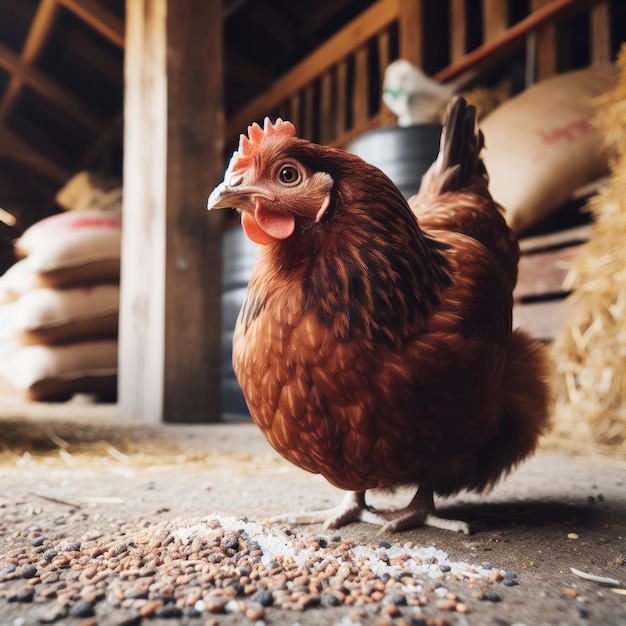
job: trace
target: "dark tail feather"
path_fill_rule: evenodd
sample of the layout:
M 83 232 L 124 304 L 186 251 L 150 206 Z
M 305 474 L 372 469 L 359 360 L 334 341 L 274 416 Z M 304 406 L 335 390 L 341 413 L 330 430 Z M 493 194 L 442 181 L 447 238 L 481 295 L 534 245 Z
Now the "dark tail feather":
M 489 178 L 480 154 L 485 144 L 483 135 L 477 125 L 475 108 L 467 103 L 462 97 L 455 97 L 448 106 L 438 157 L 423 177 L 419 192 L 409 200 L 409 205 L 416 216 L 422 229 L 427 233 L 434 231 L 453 231 L 474 238 L 485 246 L 501 264 L 513 288 L 516 282 L 519 251 L 517 240 L 506 224 L 503 211 L 489 193 Z M 457 191 L 465 194 L 463 202 L 457 195 Z
M 475 107 L 468 104 L 466 100 L 459 96 L 455 96 L 448 106 L 442 133 L 438 158 L 423 177 L 420 193 L 437 194 L 458 190 L 467 186 L 472 178 L 483 177 L 487 185 L 488 181 L 486 169 L 480 155 L 484 145 L 483 135 L 477 125 Z

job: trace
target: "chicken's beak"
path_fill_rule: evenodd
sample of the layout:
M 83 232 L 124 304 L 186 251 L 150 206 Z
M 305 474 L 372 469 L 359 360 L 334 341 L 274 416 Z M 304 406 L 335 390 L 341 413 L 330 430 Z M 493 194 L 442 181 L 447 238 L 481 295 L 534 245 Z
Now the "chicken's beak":
M 207 204 L 207 210 L 223 208 L 231 208 L 254 211 L 255 203 L 258 198 L 263 198 L 270 201 L 276 199 L 265 189 L 256 187 L 249 185 L 242 185 L 243 180 L 243 176 L 233 176 L 227 181 L 225 180 L 216 187 L 210 195 Z
M 231 187 L 224 182 L 221 183 L 213 190 L 208 199 L 207 205 L 207 209 L 210 210 L 217 208 L 235 208 L 237 203 L 235 196 Z

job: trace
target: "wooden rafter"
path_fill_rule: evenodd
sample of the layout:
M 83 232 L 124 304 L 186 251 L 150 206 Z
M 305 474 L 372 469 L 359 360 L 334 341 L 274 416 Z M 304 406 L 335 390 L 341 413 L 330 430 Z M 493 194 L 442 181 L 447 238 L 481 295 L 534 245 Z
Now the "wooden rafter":
M 38 92 L 51 102 L 65 111 L 78 122 L 90 129 L 100 133 L 106 129 L 103 121 L 95 115 L 78 99 L 69 92 L 31 66 L 25 63 L 7 47 L 0 43 L 0 65 L 10 72 L 13 76 L 18 78 L 22 83 L 27 85 Z
M 287 97 L 310 83 L 327 69 L 336 63 L 338 58 L 345 56 L 361 45 L 365 44 L 372 36 L 381 31 L 397 17 L 400 0 L 379 1 L 360 14 L 358 18 L 328 40 L 298 65 L 273 83 L 270 88 L 228 120 L 226 136 L 228 140 L 235 138 L 244 130 L 251 121 L 255 120 L 260 112 L 267 112 Z
M 58 16 L 60 6 L 70 11 L 116 45 L 124 47 L 124 27 L 122 22 L 97 2 L 90 0 L 41 0 L 19 56 L 0 43 L 0 66 L 8 72 L 11 77 L 0 103 L 0 152 L 21 162 L 56 183 L 62 183 L 71 175 L 22 139 L 4 127 L 25 85 L 37 92 L 80 124 L 102 137 L 111 138 L 109 125 L 78 98 L 36 69 L 34 65 L 46 43 Z
M 27 66 L 32 64 L 36 60 L 48 37 L 52 27 L 56 19 L 58 6 L 55 0 L 42 0 L 32 22 L 31 27 L 25 41 L 20 59 L 21 63 Z M 9 115 L 21 91 L 23 84 L 23 78 L 14 72 L 0 104 L 0 122 L 4 121 Z
M 33 19 L 31 26 L 22 50 L 22 60 L 26 63 L 31 63 L 36 60 L 40 52 L 46 43 L 51 30 L 56 20 L 58 13 L 58 6 L 56 0 L 42 0 Z
M 61 5 L 73 13 L 114 44 L 122 48 L 124 47 L 124 23 L 100 4 L 94 0 L 55 0 Z

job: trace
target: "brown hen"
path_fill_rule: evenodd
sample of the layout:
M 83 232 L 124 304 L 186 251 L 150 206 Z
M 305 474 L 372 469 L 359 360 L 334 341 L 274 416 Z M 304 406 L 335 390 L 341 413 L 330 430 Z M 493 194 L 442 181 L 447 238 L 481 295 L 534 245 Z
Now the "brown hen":
M 449 107 L 438 158 L 424 177 L 419 193 L 407 202 L 384 173 L 352 154 L 296 138 L 293 124 L 280 120 L 252 126 L 231 161 L 223 182 L 211 194 L 208 208 L 233 207 L 242 210 L 242 224 L 249 237 L 263 246 L 238 320 L 233 347 L 233 365 L 251 414 L 273 447 L 288 460 L 349 492 L 336 509 L 284 516 L 284 520 L 302 523 L 324 521 L 328 528 L 359 520 L 380 524 L 392 531 L 424 524 L 469 533 L 468 523 L 437 518 L 432 495 L 451 495 L 463 489 L 483 491 L 533 451 L 549 420 L 548 364 L 542 346 L 522 331 L 512 331 L 512 291 L 517 280 L 518 243 L 488 191 L 488 178 L 479 155 L 484 143 L 472 109 L 459 97 Z M 417 493 L 407 508 L 393 514 L 374 511 L 364 502 L 367 489 L 392 489 L 404 485 L 417 485 Z

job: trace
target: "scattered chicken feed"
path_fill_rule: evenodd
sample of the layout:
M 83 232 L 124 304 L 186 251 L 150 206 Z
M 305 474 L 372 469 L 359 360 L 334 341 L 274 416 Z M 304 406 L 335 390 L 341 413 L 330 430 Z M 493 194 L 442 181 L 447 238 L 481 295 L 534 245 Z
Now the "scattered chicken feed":
M 49 624 L 68 616 L 85 618 L 123 608 L 143 617 L 207 617 L 213 614 L 240 613 L 254 622 L 263 619 L 269 607 L 297 612 L 317 606 L 354 608 L 375 606 L 378 614 L 396 617 L 409 610 L 413 616 L 422 614 L 423 607 L 466 614 L 468 606 L 446 587 L 446 583 L 466 581 L 468 594 L 489 601 L 500 601 L 497 585 L 517 585 L 517 575 L 492 568 L 488 563 L 477 566 L 449 560 L 447 554 L 438 548 L 380 542 L 376 545 L 365 546 L 341 540 L 339 536 L 300 536 L 285 529 L 231 517 L 213 516 L 205 519 L 177 520 L 153 525 L 143 521 L 124 527 L 111 536 L 56 541 L 39 534 L 30 541 L 31 547 L 13 550 L 0 557 L 0 597 L 11 603 L 40 603 Z

